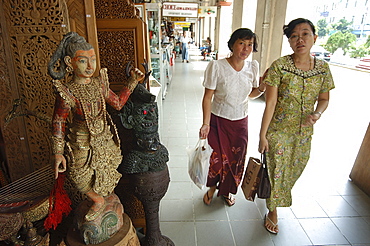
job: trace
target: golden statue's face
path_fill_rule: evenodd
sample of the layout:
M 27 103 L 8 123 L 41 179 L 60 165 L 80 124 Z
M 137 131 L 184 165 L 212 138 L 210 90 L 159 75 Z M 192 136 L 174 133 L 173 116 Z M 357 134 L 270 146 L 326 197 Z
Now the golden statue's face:
M 80 50 L 76 51 L 75 55 L 72 59 L 71 62 L 75 75 L 79 77 L 88 78 L 92 77 L 95 71 L 96 67 L 96 57 L 94 49 L 91 49 L 86 51 L 84 50 Z

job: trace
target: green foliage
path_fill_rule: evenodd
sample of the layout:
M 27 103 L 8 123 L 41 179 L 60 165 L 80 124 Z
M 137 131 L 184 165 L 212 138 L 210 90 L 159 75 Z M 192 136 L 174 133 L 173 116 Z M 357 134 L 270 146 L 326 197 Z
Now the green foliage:
M 343 32 L 343 33 L 347 32 L 351 33 L 353 29 L 350 27 L 353 23 L 353 21 L 349 22 L 343 18 L 339 20 L 340 21 L 334 24 L 332 24 L 332 28 L 339 31 Z
M 348 53 L 350 53 L 350 57 L 353 58 L 360 58 L 364 57 L 369 54 L 370 54 L 370 50 L 367 46 L 366 48 L 364 43 L 363 45 L 361 45 L 357 47 L 353 47 L 353 49 Z
M 369 35 L 365 44 L 363 45 L 367 48 L 370 48 L 370 35 Z
M 332 53 L 334 53 L 338 48 L 342 48 L 344 52 L 344 54 L 346 54 L 351 44 L 356 41 L 356 35 L 353 34 L 349 32 L 343 32 L 339 31 L 330 36 L 326 43 L 324 47 L 329 51 Z
M 326 19 L 320 19 L 317 23 L 317 34 L 319 37 L 323 37 L 327 35 L 329 32 L 328 27 L 327 29 L 328 23 L 327 25 Z

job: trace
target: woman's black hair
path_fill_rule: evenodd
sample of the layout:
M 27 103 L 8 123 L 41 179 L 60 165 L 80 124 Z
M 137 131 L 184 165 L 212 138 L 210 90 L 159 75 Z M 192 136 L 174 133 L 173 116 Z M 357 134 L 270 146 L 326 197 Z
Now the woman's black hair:
M 233 52 L 232 47 L 234 44 L 238 39 L 245 40 L 252 40 L 253 38 L 253 52 L 257 52 L 258 45 L 257 41 L 257 37 L 255 33 L 253 33 L 250 29 L 246 28 L 239 28 L 233 32 L 228 42 L 228 46 L 231 52 L 232 50 Z
M 88 50 L 93 49 L 93 46 L 87 42 L 86 42 L 85 38 L 81 36 L 74 32 L 70 32 L 65 34 L 59 45 L 54 53 L 51 58 L 48 64 L 48 72 L 51 77 L 58 80 L 64 78 L 66 71 L 66 65 L 64 61 L 64 57 L 67 56 L 74 57 L 77 50 Z M 59 60 L 60 64 L 60 68 L 55 68 L 55 66 Z
M 283 27 L 283 31 L 287 38 L 291 38 L 290 37 L 292 33 L 294 28 L 298 25 L 304 23 L 309 24 L 311 28 L 314 35 L 315 35 L 315 27 L 311 21 L 307 19 L 303 18 L 299 18 L 292 20 L 288 25 L 284 25 Z

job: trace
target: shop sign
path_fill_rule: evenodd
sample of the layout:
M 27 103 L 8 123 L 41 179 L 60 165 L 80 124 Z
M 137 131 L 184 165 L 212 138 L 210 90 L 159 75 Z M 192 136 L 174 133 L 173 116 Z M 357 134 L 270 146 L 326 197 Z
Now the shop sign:
M 171 21 L 182 21 L 182 22 L 186 21 L 186 17 L 171 17 Z
M 190 17 L 197 18 L 198 14 L 198 4 L 196 3 L 184 3 L 168 2 L 164 2 L 162 6 L 162 16 L 177 17 Z
M 201 17 L 216 17 L 217 13 L 217 6 L 200 6 L 199 9 L 198 16 Z
M 190 27 L 191 23 L 189 22 L 175 22 L 175 26 L 178 27 Z

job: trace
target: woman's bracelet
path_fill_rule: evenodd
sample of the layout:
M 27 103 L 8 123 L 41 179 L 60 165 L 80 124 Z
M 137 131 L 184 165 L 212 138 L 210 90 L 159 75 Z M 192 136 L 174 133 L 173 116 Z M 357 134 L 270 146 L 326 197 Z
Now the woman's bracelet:
M 319 114 L 321 118 L 322 112 L 318 111 L 316 111 L 311 114 Z
M 209 124 L 203 123 L 203 125 L 210 126 Z

